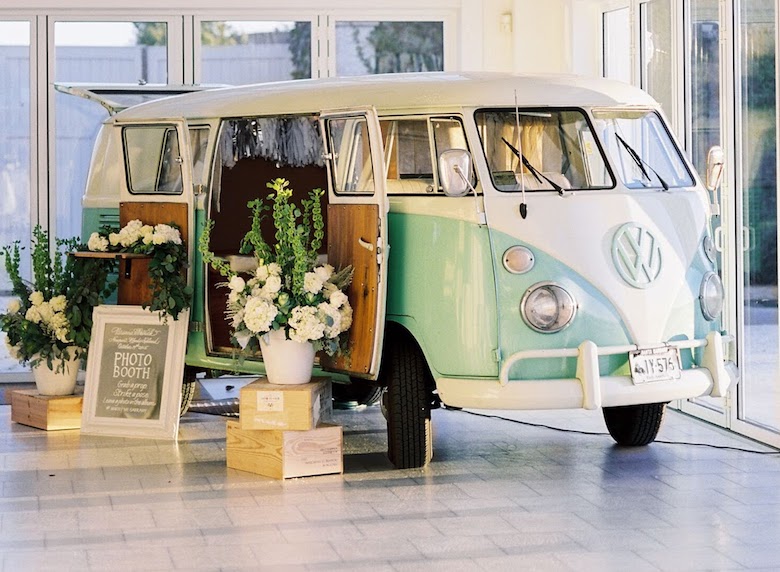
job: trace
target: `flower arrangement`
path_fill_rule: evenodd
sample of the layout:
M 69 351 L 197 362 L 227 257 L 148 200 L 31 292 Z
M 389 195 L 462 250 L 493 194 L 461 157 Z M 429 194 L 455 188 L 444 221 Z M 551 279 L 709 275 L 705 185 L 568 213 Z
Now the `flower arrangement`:
M 324 224 L 320 202 L 323 192 L 320 188 L 311 191 L 300 208 L 291 202 L 292 192 L 286 179 L 275 179 L 266 185 L 273 191 L 267 197 L 272 203 L 272 208 L 265 205 L 263 199 L 252 200 L 247 206 L 252 210 L 252 226 L 242 242 L 241 253 L 254 255 L 257 265 L 251 274 L 242 276 L 231 268 L 228 262 L 209 251 L 209 242 L 213 221 L 206 225 L 199 246 L 203 259 L 228 280 L 227 314 L 233 329 L 232 341 L 244 351 L 258 351 L 261 337 L 272 331 L 283 330 L 286 339 L 313 343 L 315 350 L 334 355 L 339 351 L 344 340 L 342 335 L 352 324 L 352 309 L 344 290 L 351 283 L 353 268 L 349 266 L 338 271 L 328 264 L 317 265 L 317 258 L 324 234 Z M 260 224 L 265 212 L 270 209 L 273 218 L 276 242 L 272 247 L 262 238 Z
M 5 332 L 9 355 L 23 363 L 36 367 L 44 361 L 51 370 L 60 371 L 75 352 L 79 357 L 85 355 L 88 348 L 92 325 L 92 309 L 111 293 L 113 287 L 106 281 L 112 265 L 109 261 L 96 259 L 81 261 L 66 254 L 81 247 L 76 239 L 55 239 L 55 249 L 50 250 L 49 233 L 37 225 L 32 234 L 31 251 L 33 279 L 31 284 L 21 277 L 21 248 L 19 240 L 8 246 L 4 246 L 1 251 L 15 298 L 10 301 L 6 312 L 0 315 L 0 329 Z
M 187 283 L 185 270 L 187 266 L 187 252 L 178 228 L 174 225 L 158 224 L 154 227 L 139 220 L 133 220 L 117 232 L 112 232 L 109 227 L 104 227 L 101 231 L 92 233 L 87 243 L 88 250 L 94 252 L 107 252 L 140 254 L 150 256 L 149 271 L 152 295 L 150 304 L 143 306 L 158 314 L 164 319 L 171 315 L 176 320 L 181 311 L 190 306 L 193 291 Z

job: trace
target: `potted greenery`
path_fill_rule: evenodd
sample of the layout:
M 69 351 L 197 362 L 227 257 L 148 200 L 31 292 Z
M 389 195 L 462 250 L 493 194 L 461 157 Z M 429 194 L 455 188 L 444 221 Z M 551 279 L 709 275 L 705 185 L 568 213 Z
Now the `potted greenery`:
M 108 260 L 79 261 L 67 254 L 80 248 L 77 239 L 56 239 L 52 249 L 48 232 L 36 225 L 31 239 L 32 283 L 23 279 L 20 270 L 22 248 L 19 241 L 2 248 L 2 254 L 15 298 L 11 300 L 5 313 L 0 314 L 0 329 L 5 333 L 9 354 L 22 364 L 31 366 L 39 393 L 43 395 L 66 395 L 74 392 L 80 361 L 87 353 L 92 325 L 92 308 L 112 291 L 106 280 L 112 266 Z
M 332 356 L 343 348 L 344 335 L 352 323 L 352 309 L 344 291 L 351 281 L 353 270 L 351 266 L 336 271 L 331 265 L 316 263 L 324 234 L 324 223 L 320 200 L 324 191 L 317 189 L 311 191 L 300 207 L 291 202 L 292 192 L 286 179 L 275 179 L 266 185 L 273 191 L 266 197 L 273 203 L 270 208 L 261 198 L 247 203 L 252 212 L 252 225 L 241 243 L 241 253 L 254 255 L 256 267 L 251 273 L 241 273 L 231 268 L 229 263 L 208 250 L 213 221 L 206 225 L 199 246 L 203 259 L 228 280 L 227 314 L 232 326 L 232 342 L 246 352 L 261 352 L 270 383 L 292 384 L 309 382 L 316 352 L 321 350 Z M 269 245 L 262 236 L 260 222 L 268 209 L 273 217 L 276 243 Z

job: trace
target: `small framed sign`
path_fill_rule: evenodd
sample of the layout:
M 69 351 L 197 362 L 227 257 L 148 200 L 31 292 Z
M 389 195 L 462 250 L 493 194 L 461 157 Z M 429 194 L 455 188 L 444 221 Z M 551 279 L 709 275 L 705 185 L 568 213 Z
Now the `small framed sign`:
M 177 320 L 162 321 L 158 315 L 140 306 L 116 305 L 105 305 L 94 308 L 92 334 L 88 355 L 81 428 L 82 433 L 175 440 L 178 434 L 179 414 L 189 318 L 189 310 L 182 311 Z

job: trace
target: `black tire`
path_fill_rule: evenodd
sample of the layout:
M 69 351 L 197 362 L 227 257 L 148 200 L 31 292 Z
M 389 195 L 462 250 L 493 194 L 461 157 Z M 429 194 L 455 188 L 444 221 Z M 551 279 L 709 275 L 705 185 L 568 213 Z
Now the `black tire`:
M 353 409 L 360 406 L 370 406 L 376 404 L 380 399 L 382 392 L 382 387 L 376 383 L 371 381 L 355 378 L 351 378 L 349 383 L 332 383 L 332 392 L 335 409 Z
M 180 418 L 188 411 L 196 392 L 197 387 L 196 378 L 196 369 L 185 365 L 182 386 L 182 396 L 180 408 Z
M 388 458 L 396 468 L 401 469 L 424 467 L 431 459 L 433 454 L 431 415 L 431 397 L 427 381 L 431 376 L 421 351 L 409 334 L 404 331 L 400 332 L 396 331 L 386 336 L 382 363 L 380 371 L 380 383 L 387 388 L 384 396 L 387 420 L 388 450 Z
M 654 441 L 662 424 L 666 408 L 666 403 L 645 404 L 615 407 L 603 407 L 603 415 L 608 431 L 617 444 L 624 446 L 644 446 Z

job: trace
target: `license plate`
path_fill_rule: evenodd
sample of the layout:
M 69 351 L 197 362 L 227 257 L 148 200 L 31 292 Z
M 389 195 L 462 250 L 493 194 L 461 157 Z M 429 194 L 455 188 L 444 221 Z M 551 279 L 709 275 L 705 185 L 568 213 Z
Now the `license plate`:
M 638 384 L 679 379 L 681 375 L 681 365 L 679 351 L 676 347 L 667 346 L 663 347 L 637 350 L 629 352 L 629 362 L 633 384 Z

